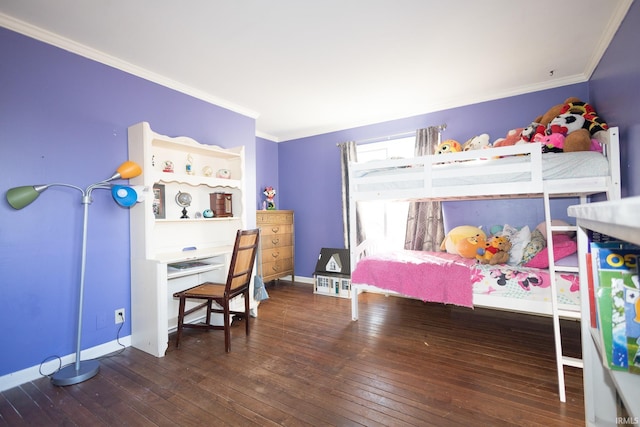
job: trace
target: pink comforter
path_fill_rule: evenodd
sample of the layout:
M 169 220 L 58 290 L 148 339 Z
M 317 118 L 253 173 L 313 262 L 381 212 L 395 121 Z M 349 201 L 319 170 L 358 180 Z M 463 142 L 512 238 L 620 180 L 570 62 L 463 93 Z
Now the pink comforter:
M 401 251 L 382 254 L 366 258 L 358 262 L 356 268 L 352 273 L 351 280 L 353 284 L 366 284 L 397 292 L 403 295 L 431 302 L 438 302 L 463 306 L 473 307 L 472 276 L 473 267 L 477 261 L 442 252 Z

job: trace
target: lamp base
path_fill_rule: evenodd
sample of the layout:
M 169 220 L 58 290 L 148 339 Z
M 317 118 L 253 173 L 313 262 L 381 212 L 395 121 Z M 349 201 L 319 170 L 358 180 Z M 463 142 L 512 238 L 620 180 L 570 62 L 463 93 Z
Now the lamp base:
M 81 361 L 78 370 L 76 370 L 76 364 L 69 365 L 56 372 L 52 377 L 52 384 L 58 386 L 64 386 L 76 384 L 87 380 L 93 377 L 98 373 L 100 366 L 98 360 L 88 360 L 86 361 Z

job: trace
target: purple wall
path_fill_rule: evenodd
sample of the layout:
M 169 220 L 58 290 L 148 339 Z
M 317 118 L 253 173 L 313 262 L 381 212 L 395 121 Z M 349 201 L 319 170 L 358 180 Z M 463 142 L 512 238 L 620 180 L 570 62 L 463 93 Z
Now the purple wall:
M 82 217 L 81 195 L 78 191 L 57 187 L 44 192 L 37 201 L 20 211 L 13 210 L 4 199 L 5 190 L 14 186 L 60 182 L 84 187 L 110 176 L 121 162 L 127 159 L 127 127 L 141 121 L 149 121 L 153 130 L 163 134 L 189 136 L 201 142 L 227 147 L 246 146 L 248 218 L 250 223 L 255 223 L 255 161 L 256 155 L 255 120 L 136 77 L 7 30 L 0 27 L 0 50 L 2 58 L 0 69 L 0 193 L 0 323 L 4 325 L 3 350 L 0 355 L 0 376 L 38 364 L 51 355 L 63 356 L 75 352 L 76 311 Z M 88 252 L 84 314 L 83 349 L 115 340 L 114 310 L 123 307 L 130 313 L 129 212 L 115 205 L 108 191 L 96 190 L 89 211 Z M 120 336 L 130 335 L 130 323 L 126 322 Z
M 276 190 L 275 204 L 278 209 L 285 209 L 279 206 L 280 194 L 280 190 L 278 180 L 279 169 L 278 152 L 278 144 L 270 140 L 258 137 L 256 140 L 256 158 L 260 160 L 256 163 L 257 188 L 256 201 L 255 203 L 256 209 L 262 209 L 262 202 L 266 200 L 262 192 L 266 186 L 273 186 Z
M 620 128 L 621 146 L 621 169 L 623 188 L 623 197 L 640 195 L 640 163 L 640 114 L 638 113 L 640 97 L 640 60 L 637 54 L 640 33 L 640 6 L 639 2 L 634 2 L 614 38 L 596 69 L 590 81 L 590 98 L 598 107 L 598 112 L 607 120 L 609 124 Z

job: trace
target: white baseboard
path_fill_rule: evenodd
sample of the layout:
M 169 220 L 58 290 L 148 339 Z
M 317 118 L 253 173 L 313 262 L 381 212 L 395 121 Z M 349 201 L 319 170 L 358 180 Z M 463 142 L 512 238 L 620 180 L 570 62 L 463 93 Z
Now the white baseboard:
M 294 285 L 295 283 L 295 282 L 312 284 L 314 283 L 314 279 L 309 277 L 297 276 L 296 274 Z M 290 276 L 286 276 L 282 278 L 285 280 L 289 280 L 290 281 L 292 280 L 292 276 L 288 275 Z
M 48 360 L 44 363 L 11 373 L 5 375 L 0 378 L 0 392 L 40 378 L 44 375 L 52 375 L 61 366 L 63 367 L 70 364 L 75 363 L 75 353 L 61 357 L 60 362 L 57 357 Z M 127 336 L 119 339 L 119 343 L 115 340 L 81 351 L 81 360 L 96 359 L 122 349 L 122 346 L 129 347 L 131 344 L 131 336 Z

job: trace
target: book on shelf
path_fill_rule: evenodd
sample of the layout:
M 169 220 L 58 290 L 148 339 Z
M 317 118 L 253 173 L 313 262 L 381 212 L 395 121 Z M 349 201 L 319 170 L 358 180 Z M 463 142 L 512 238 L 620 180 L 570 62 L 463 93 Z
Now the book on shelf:
M 592 257 L 592 253 L 588 252 L 586 255 L 586 259 L 587 273 L 589 306 L 590 320 L 590 324 L 593 329 L 598 327 L 597 313 L 595 300 L 594 279 L 594 269 Z
M 628 364 L 628 371 L 636 374 L 640 374 L 640 287 L 638 283 L 638 277 L 637 275 L 632 278 L 634 282 L 635 288 L 629 287 L 625 288 L 624 301 L 624 312 L 625 316 Z
M 591 242 L 592 263 L 594 267 L 593 276 L 593 284 L 596 307 L 597 323 L 602 343 L 602 356 L 605 366 L 613 370 L 640 372 L 640 354 L 638 354 L 638 341 L 640 337 L 640 318 L 637 311 L 639 290 L 638 283 L 638 258 L 640 254 L 640 247 L 628 243 L 607 241 L 608 242 Z

